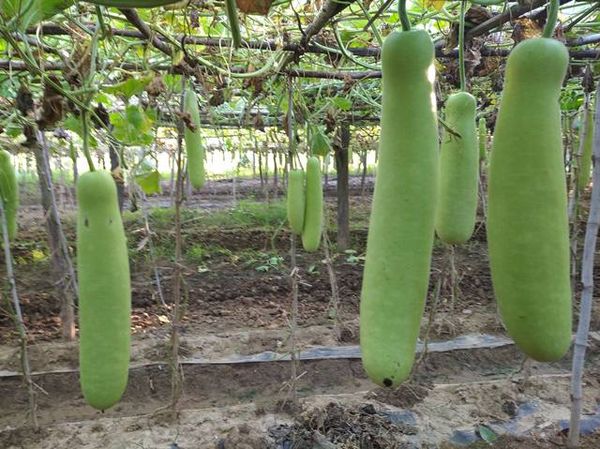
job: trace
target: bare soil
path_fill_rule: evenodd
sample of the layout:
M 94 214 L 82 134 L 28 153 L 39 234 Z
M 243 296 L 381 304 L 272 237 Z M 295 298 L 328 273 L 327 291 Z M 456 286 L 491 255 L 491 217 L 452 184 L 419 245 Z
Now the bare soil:
M 553 364 L 530 364 L 522 371 L 522 356 L 514 346 L 498 348 L 428 354 L 417 367 L 412 381 L 393 391 L 373 387 L 364 374 L 359 360 L 347 359 L 301 361 L 297 385 L 302 408 L 289 408 L 289 362 L 208 363 L 223 358 L 272 351 L 283 356 L 288 352 L 290 296 L 289 269 L 289 237 L 284 229 L 185 226 L 185 242 L 204 248 L 219 248 L 200 262 L 185 260 L 186 312 L 181 328 L 184 389 L 177 416 L 154 412 L 169 402 L 171 387 L 168 357 L 172 261 L 167 257 L 152 261 L 136 256 L 132 265 L 133 305 L 132 329 L 134 334 L 129 387 L 121 403 L 102 414 L 86 406 L 79 391 L 77 343 L 60 342 L 59 302 L 47 260 L 36 260 L 36 250 L 45 251 L 45 235 L 39 208 L 33 206 L 23 209 L 21 242 L 14 247 L 18 285 L 28 331 L 32 364 L 39 393 L 40 432 L 28 428 L 26 391 L 19 377 L 0 377 L 0 448 L 53 449 L 57 447 L 117 449 L 126 448 L 325 449 L 403 449 L 417 447 L 455 449 L 450 442 L 457 428 L 470 432 L 482 423 L 511 421 L 520 405 L 536 402 L 536 412 L 528 422 L 529 439 L 501 437 L 492 445 L 480 441 L 469 448 L 540 449 L 563 447 L 564 437 L 556 422 L 568 418 L 570 357 Z M 430 299 L 422 325 L 422 339 L 443 340 L 470 333 L 505 334 L 493 298 L 483 223 L 479 224 L 472 240 L 454 251 L 458 288 L 452 294 L 448 247 L 436 245 L 432 262 Z M 331 315 L 331 288 L 322 254 L 308 254 L 299 249 L 300 287 L 298 349 L 358 343 L 358 305 L 367 232 L 364 222 L 351 230 L 353 254 L 336 254 L 334 263 L 340 294 L 339 320 L 343 329 L 341 342 L 337 337 Z M 0 304 L 0 371 L 19 371 L 16 335 L 9 311 L 2 300 Z M 600 343 L 594 339 L 588 353 L 584 412 L 595 413 L 600 403 Z M 230 206 L 231 184 L 226 181 L 209 186 L 210 195 L 190 199 L 190 206 L 217 209 Z M 355 185 L 350 208 L 361 220 L 369 214 L 370 196 L 361 197 Z M 265 193 L 258 182 L 236 185 L 236 194 L 259 197 Z M 252 257 L 281 256 L 281 262 L 264 270 L 256 269 L 265 262 Z M 159 265 L 166 307 L 161 304 L 153 265 Z M 599 435 L 586 436 L 582 449 L 600 448 Z M 142 242 L 143 235 L 134 228 L 128 229 L 133 248 Z M 442 290 L 436 309 L 431 308 L 434 286 L 440 281 Z M 592 329 L 600 329 L 600 310 L 595 307 Z M 168 194 L 153 200 L 159 208 L 168 204 Z M 73 228 L 67 217 L 67 238 L 74 243 Z

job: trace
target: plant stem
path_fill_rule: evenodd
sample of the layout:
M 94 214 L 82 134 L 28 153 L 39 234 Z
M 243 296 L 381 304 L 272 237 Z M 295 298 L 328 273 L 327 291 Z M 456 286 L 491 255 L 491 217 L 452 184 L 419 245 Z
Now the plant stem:
M 406 5 L 406 1 L 408 0 L 399 0 L 399 17 L 401 22 L 402 30 L 405 31 L 410 31 L 411 29 L 411 24 L 408 15 Z
M 550 0 L 546 24 L 543 30 L 543 37 L 547 38 L 551 38 L 554 32 L 557 23 L 559 6 L 559 0 Z
M 340 297 L 339 296 L 339 289 L 333 259 L 331 256 L 329 234 L 329 219 L 326 206 L 323 210 L 324 229 L 323 230 L 323 246 L 325 258 L 325 263 L 327 268 L 331 291 L 331 297 L 328 309 L 329 318 L 333 318 L 334 333 L 338 341 L 341 341 L 342 333 L 342 325 L 339 310 Z
M 339 53 L 340 53 L 352 62 L 358 65 L 371 70 L 381 70 L 381 66 L 367 63 L 361 61 L 350 52 L 347 50 L 335 25 L 331 28 L 333 29 L 335 39 L 339 48 Z M 328 50 L 337 52 L 335 49 L 327 48 Z
M 298 271 L 296 257 L 296 236 L 294 232 L 290 232 L 290 257 L 291 261 L 290 276 L 292 295 L 292 302 L 290 322 L 290 333 L 289 342 L 291 358 L 290 385 L 290 392 L 294 406 L 298 405 L 297 390 L 298 368 L 297 347 L 296 338 L 298 314 Z M 287 129 L 290 153 L 294 154 L 296 151 L 294 132 L 293 103 L 293 86 L 292 79 L 288 77 L 288 96 Z M 293 157 L 289 157 L 290 171 L 293 167 Z
M 377 27 L 371 19 L 368 9 L 363 3 L 359 1 L 358 3 L 365 17 L 370 25 L 371 29 L 372 32 L 380 47 L 381 47 L 383 43 L 383 39 Z
M 225 0 L 226 12 L 228 19 L 230 25 L 233 44 L 236 49 L 241 47 L 241 35 L 238 15 L 236 1 L 234 0 Z
M 175 259 L 174 282 L 171 336 L 171 387 L 172 391 L 170 407 L 174 417 L 177 405 L 183 390 L 183 379 L 179 362 L 179 343 L 180 339 L 179 332 L 182 274 L 182 245 L 181 222 L 181 206 L 183 202 L 183 188 L 184 180 L 182 166 L 182 154 L 183 144 L 184 124 L 180 121 L 178 124 L 177 147 L 177 169 L 176 188 L 175 211 Z M 183 88 L 181 98 L 181 110 L 183 110 L 183 94 L 186 88 Z M 185 86 L 185 77 L 182 81 L 182 85 Z
M 579 321 L 575 340 L 573 358 L 571 392 L 572 401 L 568 443 L 568 448 L 578 448 L 579 442 L 583 394 L 582 387 L 583 371 L 588 340 L 593 300 L 594 278 L 594 260 L 598 230 L 600 223 L 600 133 L 595 133 L 593 152 L 593 184 L 590 209 L 587 222 L 585 235 L 581 273 L 581 277 L 583 288 L 581 297 Z M 596 129 L 600 129 L 600 102 L 596 103 L 595 125 Z M 600 96 L 600 83 L 597 84 L 596 96 Z
M 82 130 L 83 140 L 83 146 L 82 150 L 87 161 L 90 171 L 95 171 L 95 166 L 89 150 L 89 119 L 87 110 L 83 109 L 81 111 Z
M 464 93 L 466 90 L 466 74 L 465 65 L 464 50 L 465 20 L 466 0 L 462 0 L 460 9 L 459 32 L 459 41 L 458 45 L 459 63 L 460 88 Z
M 40 427 L 37 419 L 37 414 L 36 393 L 31 375 L 31 371 L 27 348 L 27 336 L 23 318 L 14 275 L 12 256 L 3 201 L 0 198 L 0 215 L 6 271 L 6 276 L 10 286 L 12 300 L 15 316 L 15 321 L 18 332 L 21 347 L 20 352 L 21 364 L 24 378 L 28 389 L 30 410 L 33 428 L 37 430 Z

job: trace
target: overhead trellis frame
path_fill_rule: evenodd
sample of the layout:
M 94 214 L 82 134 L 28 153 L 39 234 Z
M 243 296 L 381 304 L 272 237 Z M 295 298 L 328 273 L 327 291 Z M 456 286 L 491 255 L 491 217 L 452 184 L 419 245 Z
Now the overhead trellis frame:
M 330 50 L 321 46 L 309 44 L 304 48 L 298 43 L 287 43 L 282 45 L 274 40 L 242 40 L 242 48 L 264 51 L 272 51 L 281 50 L 291 52 L 300 52 L 314 54 L 338 54 L 339 48 L 334 47 Z M 233 44 L 230 38 L 214 38 L 202 36 L 176 35 L 174 39 L 187 45 L 193 45 L 223 48 Z M 39 34 L 46 36 L 65 36 L 70 35 L 69 30 L 61 25 L 53 24 L 45 24 L 39 27 Z M 567 47 L 578 47 L 600 43 L 600 34 L 595 33 L 585 36 L 577 37 L 566 42 Z M 380 47 L 350 47 L 345 50 L 358 57 L 371 57 L 378 58 L 380 54 Z M 146 35 L 138 30 L 128 29 L 114 29 L 110 31 L 113 36 L 147 39 Z M 483 57 L 507 56 L 510 50 L 483 46 L 480 51 Z M 580 50 L 571 52 L 571 57 L 583 59 L 594 59 L 599 53 L 595 50 Z M 457 51 L 452 51 L 448 53 L 443 52 L 442 45 L 438 44 L 436 48 L 436 57 L 441 58 L 445 57 L 452 58 L 459 56 Z M 153 34 L 153 39 L 166 43 L 166 39 Z M 38 34 L 38 29 L 30 29 L 27 34 Z M 94 25 L 88 25 L 89 30 L 94 31 Z

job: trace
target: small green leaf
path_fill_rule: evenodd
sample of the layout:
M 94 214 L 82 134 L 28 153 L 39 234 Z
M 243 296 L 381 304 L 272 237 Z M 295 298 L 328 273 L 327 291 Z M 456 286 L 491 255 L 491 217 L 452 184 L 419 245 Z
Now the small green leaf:
M 493 444 L 498 438 L 497 434 L 491 429 L 488 427 L 484 425 L 479 425 L 478 428 L 478 432 L 482 439 L 489 444 Z
M 176 93 L 182 92 L 182 88 L 181 75 L 175 74 L 166 74 L 164 75 L 163 76 L 163 81 L 167 87 L 169 91 Z
M 6 126 L 4 130 L 7 135 L 12 138 L 15 138 L 20 136 L 22 132 L 22 127 L 12 123 L 7 126 Z
M 177 51 L 173 53 L 172 60 L 172 65 L 175 66 L 183 62 L 185 57 L 185 53 L 182 51 Z
M 160 174 L 157 170 L 153 170 L 153 171 L 135 176 L 135 180 L 142 189 L 146 195 L 156 194 L 161 192 L 160 183 Z
M 83 138 L 83 127 L 81 119 L 71 114 L 67 118 L 64 122 L 63 125 L 64 128 L 73 132 L 80 136 L 80 138 Z M 95 148 L 99 145 L 96 139 L 90 132 L 88 142 L 91 147 Z
M 101 103 L 105 105 L 109 105 L 112 103 L 110 99 L 105 93 L 100 92 L 96 94 L 94 98 L 94 102 L 99 103 Z
M 16 18 L 15 24 L 17 29 L 22 31 L 44 20 L 50 19 L 55 15 L 74 4 L 74 0 L 2 0 L 0 3 L 0 15 L 9 20 Z
M 331 148 L 331 144 L 330 140 L 324 131 L 322 127 L 316 126 L 311 128 L 311 133 L 310 146 L 312 154 L 320 156 L 325 156 L 330 153 Z
M 152 80 L 154 79 L 154 75 L 147 75 L 140 78 L 130 78 L 125 81 L 118 83 L 114 85 L 105 87 L 104 90 L 105 92 L 122 97 L 127 100 L 128 100 L 133 96 L 141 94 Z
M 352 107 L 352 103 L 350 99 L 343 97 L 337 96 L 332 99 L 332 103 L 333 103 L 335 107 L 343 111 L 349 111 Z
M 152 143 L 154 137 L 152 132 L 156 114 L 154 110 L 145 111 L 138 105 L 130 105 L 126 107 L 125 112 L 115 113 L 110 114 L 110 122 L 114 127 L 113 134 L 115 138 L 125 145 L 148 145 Z

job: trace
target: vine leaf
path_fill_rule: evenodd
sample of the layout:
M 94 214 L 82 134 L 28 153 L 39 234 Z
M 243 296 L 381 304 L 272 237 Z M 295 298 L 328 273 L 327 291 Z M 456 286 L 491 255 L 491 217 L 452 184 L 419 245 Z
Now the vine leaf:
M 321 126 L 311 126 L 310 133 L 311 137 L 310 142 L 311 154 L 321 156 L 326 156 L 331 150 L 331 142 Z
M 251 14 L 268 15 L 269 10 L 273 1 L 274 0 L 236 0 L 236 3 L 239 10 L 244 13 Z
M 83 138 L 83 129 L 82 122 L 80 118 L 70 114 L 64 122 L 63 125 L 64 128 L 73 132 Z M 98 142 L 91 132 L 89 135 L 89 143 L 90 147 L 95 148 L 98 146 Z
M 74 4 L 74 0 L 2 0 L 0 3 L 0 14 L 8 20 L 17 17 L 16 25 L 18 30 L 23 31 L 32 26 L 44 20 L 49 19 Z
M 125 145 L 150 145 L 154 139 L 153 127 L 156 116 L 155 111 L 150 109 L 145 111 L 138 105 L 128 105 L 124 112 L 116 112 L 110 114 L 110 122 L 114 127 L 113 134 L 115 138 Z
M 140 174 L 135 176 L 135 180 L 142 189 L 146 195 L 156 194 L 161 192 L 160 183 L 160 173 L 156 170 L 149 171 L 151 172 Z
M 348 111 L 352 109 L 352 101 L 349 99 L 345 97 L 339 96 L 335 96 L 332 100 L 333 105 L 338 109 L 342 111 Z
M 105 87 L 103 91 L 123 98 L 127 101 L 133 96 L 140 95 L 153 80 L 154 80 L 155 76 L 151 74 L 138 78 L 133 77 L 114 85 Z

